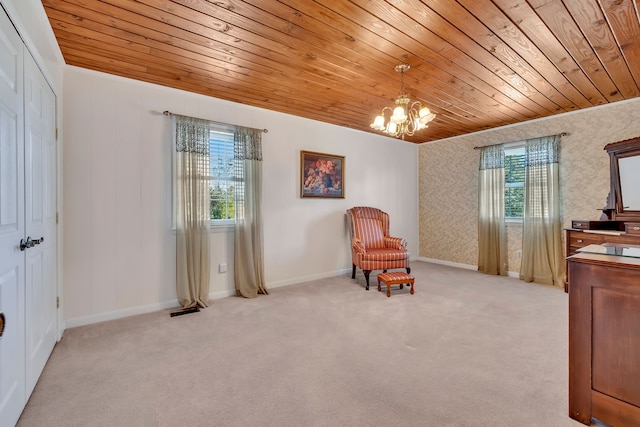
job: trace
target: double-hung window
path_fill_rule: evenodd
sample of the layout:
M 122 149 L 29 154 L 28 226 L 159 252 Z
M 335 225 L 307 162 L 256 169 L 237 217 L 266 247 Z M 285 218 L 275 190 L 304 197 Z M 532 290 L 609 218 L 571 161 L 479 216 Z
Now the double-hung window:
M 525 169 L 526 157 L 524 144 L 506 144 L 504 149 L 505 155 L 505 218 L 515 220 L 523 219 L 524 214 L 524 193 Z
M 237 207 L 242 210 L 244 202 L 244 160 L 236 160 L 235 149 L 235 138 L 236 128 L 232 125 L 209 122 L 209 171 L 203 178 L 208 181 L 209 203 L 209 214 L 210 226 L 225 229 L 235 226 Z M 176 152 L 174 148 L 173 183 L 173 227 L 176 227 L 177 213 L 177 200 L 178 172 Z
M 210 217 L 212 225 L 231 225 L 235 223 L 235 208 L 238 200 L 244 193 L 242 161 L 234 159 L 234 133 L 231 127 L 218 127 L 212 126 L 209 139 L 210 151 L 210 184 L 209 188 L 210 198 Z

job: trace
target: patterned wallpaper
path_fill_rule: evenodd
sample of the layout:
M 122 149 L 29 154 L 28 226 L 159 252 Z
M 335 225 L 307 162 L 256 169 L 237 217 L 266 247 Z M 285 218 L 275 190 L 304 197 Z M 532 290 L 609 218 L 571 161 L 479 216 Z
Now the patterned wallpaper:
M 634 137 L 640 136 L 640 99 L 636 99 L 501 128 L 424 144 L 419 147 L 419 257 L 477 266 L 477 209 L 478 171 L 480 151 L 473 147 L 524 140 L 536 137 L 566 132 L 560 143 L 560 192 L 564 227 L 570 226 L 572 219 L 591 220 L 599 219 L 601 212 L 596 209 L 604 207 L 609 189 L 609 164 L 608 155 L 603 149 L 606 144 Z M 519 272 L 520 264 L 522 229 L 521 224 L 507 224 L 508 250 L 508 271 Z

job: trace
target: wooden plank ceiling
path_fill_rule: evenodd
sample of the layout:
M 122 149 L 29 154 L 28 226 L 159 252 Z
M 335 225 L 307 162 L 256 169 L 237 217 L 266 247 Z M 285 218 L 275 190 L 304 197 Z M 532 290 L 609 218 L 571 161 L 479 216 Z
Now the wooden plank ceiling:
M 640 24 L 636 0 L 216 0 L 42 0 L 67 64 L 109 73 L 370 132 L 378 133 L 368 126 L 383 107 L 392 105 L 400 89 L 400 74 L 394 71 L 395 65 L 405 62 L 412 66 L 405 74 L 405 88 L 412 100 L 420 100 L 438 115 L 433 122 L 408 140 L 420 143 L 637 97 L 640 93 Z

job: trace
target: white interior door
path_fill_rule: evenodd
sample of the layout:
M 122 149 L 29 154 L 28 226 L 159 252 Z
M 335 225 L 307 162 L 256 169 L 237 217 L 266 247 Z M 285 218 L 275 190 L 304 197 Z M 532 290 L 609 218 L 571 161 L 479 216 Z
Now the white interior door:
M 26 402 L 25 383 L 25 288 L 25 254 L 20 249 L 20 240 L 25 237 L 24 204 L 23 73 L 23 44 L 7 16 L 0 9 L 0 311 L 4 320 L 4 331 L 0 339 L 0 426 L 13 426 L 17 421 Z
M 25 233 L 35 244 L 29 249 L 25 251 L 26 261 L 25 287 L 26 291 L 26 378 L 27 396 L 30 395 L 55 345 L 57 333 L 57 322 L 56 303 L 57 293 L 56 178 L 55 96 L 30 54 L 26 52 L 24 56 L 25 158 Z

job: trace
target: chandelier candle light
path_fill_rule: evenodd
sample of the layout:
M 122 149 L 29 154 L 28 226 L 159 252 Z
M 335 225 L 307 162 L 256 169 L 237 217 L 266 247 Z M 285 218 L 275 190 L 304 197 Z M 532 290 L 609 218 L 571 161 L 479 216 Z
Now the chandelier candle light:
M 404 89 L 404 72 L 411 68 L 409 64 L 404 63 L 396 66 L 395 71 L 401 73 L 401 87 L 400 92 L 395 101 L 396 107 L 384 107 L 381 112 L 370 126 L 376 130 L 382 131 L 392 136 L 404 139 L 406 135 L 413 136 L 416 131 L 427 128 L 429 122 L 433 120 L 436 115 L 418 101 L 411 102 Z M 386 121 L 385 112 L 388 111 L 392 112 L 388 121 Z

